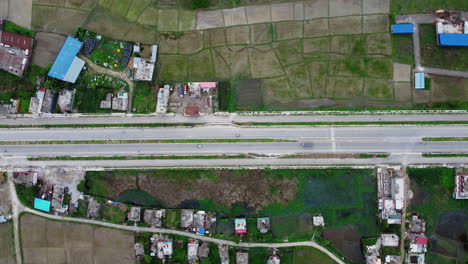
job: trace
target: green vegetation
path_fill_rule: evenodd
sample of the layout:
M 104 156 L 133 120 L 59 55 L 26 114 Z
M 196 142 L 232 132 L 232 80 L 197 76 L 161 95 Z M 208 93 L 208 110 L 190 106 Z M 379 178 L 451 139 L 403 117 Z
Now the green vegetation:
M 34 202 L 34 200 L 38 191 L 38 187 L 26 187 L 22 185 L 16 184 L 15 186 L 18 198 L 22 204 L 28 207 L 33 208 Z
M 147 82 L 135 82 L 135 87 L 133 97 L 132 105 L 136 113 L 152 113 L 156 111 L 157 97 L 157 92 L 156 87 Z
M 406 64 L 414 64 L 414 63 L 413 40 L 412 35 L 397 35 L 393 34 L 391 37 L 392 41 L 392 53 L 393 61 L 396 62 Z
M 32 38 L 34 38 L 35 32 L 31 30 L 25 28 L 15 24 L 9 21 L 8 21 L 3 24 L 3 29 L 4 31 L 14 33 Z
M 27 159 L 33 161 L 42 160 L 150 160 L 181 159 L 233 159 L 248 158 L 248 155 L 220 155 L 216 156 L 210 155 L 204 156 L 113 156 L 105 157 L 101 156 L 87 157 L 73 157 L 69 156 L 49 157 L 39 157 L 29 158 Z
M 460 11 L 468 11 L 468 5 L 466 1 L 450 0 L 392 0 L 390 2 L 391 12 L 395 14 L 403 14 L 426 13 L 432 13 L 436 10 L 441 9 L 456 9 Z
M 76 210 L 70 213 L 70 216 L 73 217 L 87 217 L 87 210 L 89 202 L 84 200 L 78 200 L 78 208 L 76 208 Z
M 205 8 L 209 7 L 210 3 L 210 0 L 191 0 L 193 10 L 194 9 Z
M 305 264 L 312 263 L 331 264 L 336 262 L 329 258 L 329 256 L 324 253 L 313 248 L 307 247 L 298 247 L 295 249 L 294 258 L 294 264 Z
M 458 70 L 468 71 L 468 66 L 465 62 L 468 61 L 468 55 L 466 49 L 458 47 L 443 47 L 437 46 L 436 33 L 434 25 L 423 25 L 425 24 L 419 26 L 420 30 L 421 54 L 421 62 L 424 66 Z
M 219 111 L 234 112 L 236 111 L 237 104 L 236 89 L 235 84 L 234 82 L 226 83 L 228 82 L 224 82 L 219 85 L 218 89 L 219 99 Z
M 362 158 L 385 158 L 389 156 L 389 154 L 360 154 L 359 157 Z
M 423 152 L 422 157 L 429 157 L 427 158 L 436 157 L 468 157 L 468 153 L 424 153 Z
M 125 222 L 127 215 L 127 205 L 122 204 L 116 205 L 111 204 L 103 202 L 101 208 L 99 212 L 99 216 L 102 220 L 113 223 L 117 224 L 121 224 Z
M 133 204 L 151 207 L 167 207 L 164 202 L 159 201 L 146 192 L 142 190 L 129 190 L 119 195 L 116 200 L 119 202 L 127 204 Z
M 180 225 L 180 219 L 181 215 L 180 214 L 180 210 L 175 210 L 169 209 L 167 210 L 166 211 L 165 226 L 167 227 L 178 228 Z
M 424 137 L 423 139 L 422 137 L 422 141 L 468 141 L 468 137 Z
M 0 145 L 30 145 L 53 144 L 140 144 L 147 143 L 145 144 L 162 143 L 227 143 L 250 142 L 296 142 L 291 140 L 267 139 L 182 139 L 178 140 L 70 140 L 48 141 L 0 141 Z

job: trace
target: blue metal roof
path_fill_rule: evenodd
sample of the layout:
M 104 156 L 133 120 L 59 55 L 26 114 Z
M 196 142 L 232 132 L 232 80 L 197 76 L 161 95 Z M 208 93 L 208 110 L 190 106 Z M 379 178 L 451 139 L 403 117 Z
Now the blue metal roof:
M 50 212 L 51 202 L 49 201 L 37 198 L 35 198 L 34 203 L 34 208 L 40 210 L 47 212 Z
M 82 47 L 83 43 L 76 39 L 70 36 L 68 36 L 48 74 L 48 76 L 61 80 L 70 82 L 74 83 L 80 72 L 85 63 L 80 59 L 76 58 L 76 56 Z M 78 73 L 75 72 L 78 71 Z
M 415 75 L 415 89 L 424 89 L 425 87 L 425 75 L 424 73 L 416 72 Z
M 452 34 L 440 33 L 442 34 L 438 34 L 439 45 L 444 46 L 464 46 L 468 47 L 468 34 Z
M 391 26 L 392 30 L 392 33 L 395 34 L 411 34 L 414 32 L 414 28 L 413 24 L 395 24 Z

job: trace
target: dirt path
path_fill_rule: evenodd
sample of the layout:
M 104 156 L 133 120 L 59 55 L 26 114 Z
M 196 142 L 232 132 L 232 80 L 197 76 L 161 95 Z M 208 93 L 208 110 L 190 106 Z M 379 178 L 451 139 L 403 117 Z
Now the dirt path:
M 402 221 L 401 228 L 400 233 L 401 231 L 400 246 L 401 256 L 405 256 L 405 245 L 404 241 L 406 229 L 405 218 L 406 220 L 406 212 L 408 204 L 409 199 L 408 194 L 408 192 L 410 188 L 410 183 L 409 178 L 406 172 L 406 166 L 402 166 L 401 168 L 401 172 L 404 179 L 405 188 L 404 193 L 404 202 L 402 212 Z M 404 262 L 403 258 L 400 263 L 404 263 Z
M 13 174 L 12 172 L 8 172 L 8 179 L 7 183 L 10 191 L 10 199 L 12 204 L 11 209 L 12 207 L 12 213 L 13 223 L 14 231 L 13 229 L 14 237 L 15 252 L 16 258 L 16 262 L 17 264 L 21 264 L 22 263 L 21 252 L 21 247 L 19 233 L 20 235 L 19 226 L 19 214 L 23 211 L 24 207 L 18 199 L 16 192 L 15 186 L 13 180 Z
M 134 89 L 134 82 L 127 76 L 127 72 L 126 70 L 122 72 L 118 72 L 110 70 L 111 69 L 104 68 L 93 63 L 91 60 L 84 56 L 80 54 L 79 57 L 85 61 L 88 65 L 90 67 L 95 71 L 101 74 L 103 74 L 111 76 L 125 81 L 129 86 L 129 95 L 128 108 L 127 112 L 131 114 L 132 108 L 132 101 Z

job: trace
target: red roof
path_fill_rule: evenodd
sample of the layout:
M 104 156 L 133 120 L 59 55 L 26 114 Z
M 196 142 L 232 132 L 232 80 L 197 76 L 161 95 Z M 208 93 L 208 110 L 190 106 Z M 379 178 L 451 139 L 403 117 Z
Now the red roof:
M 425 245 L 427 245 L 428 241 L 428 238 L 426 237 L 417 237 L 416 244 Z
M 32 38 L 31 38 L 17 34 L 3 31 L 1 39 L 1 43 L 15 47 L 17 47 L 23 49 L 31 49 L 32 45 Z

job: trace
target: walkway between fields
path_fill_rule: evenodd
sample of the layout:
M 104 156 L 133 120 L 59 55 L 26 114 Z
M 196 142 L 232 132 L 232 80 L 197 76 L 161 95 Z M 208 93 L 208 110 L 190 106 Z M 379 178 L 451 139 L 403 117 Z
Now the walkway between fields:
M 118 72 L 105 68 L 102 67 L 93 63 L 90 59 L 80 54 L 79 57 L 85 61 L 93 70 L 101 74 L 103 74 L 111 76 L 125 81 L 129 86 L 128 104 L 128 108 L 127 112 L 131 114 L 132 108 L 132 101 L 134 89 L 134 83 L 127 75 L 126 70 L 122 72 Z
M 19 216 L 21 212 L 25 212 L 50 219 L 74 222 L 85 224 L 89 224 L 118 229 L 136 232 L 146 232 L 168 234 L 184 236 L 208 242 L 236 247 L 251 248 L 255 247 L 270 248 L 293 247 L 303 246 L 316 248 L 326 254 L 335 261 L 340 264 L 345 264 L 345 263 L 325 248 L 313 241 L 294 242 L 282 243 L 246 243 L 242 242 L 238 243 L 232 241 L 203 236 L 188 232 L 178 230 L 162 228 L 154 228 L 122 225 L 104 222 L 95 220 L 78 218 L 67 217 L 56 215 L 52 215 L 31 209 L 24 206 L 19 202 L 13 180 L 12 172 L 9 172 L 8 179 L 12 204 L 14 228 L 16 260 L 18 264 L 22 264 L 21 253 L 21 247 L 19 235 Z
M 415 65 L 415 70 L 419 72 L 423 72 L 429 74 L 454 77 L 459 78 L 468 78 L 468 72 L 437 68 L 425 67 L 421 65 L 421 53 L 420 49 L 419 28 L 419 24 L 433 24 L 436 19 L 435 15 L 429 14 L 414 14 L 410 15 L 400 15 L 396 17 L 396 24 L 409 23 L 414 25 L 413 41 L 413 45 Z M 468 12 L 461 12 L 461 17 L 468 20 Z

